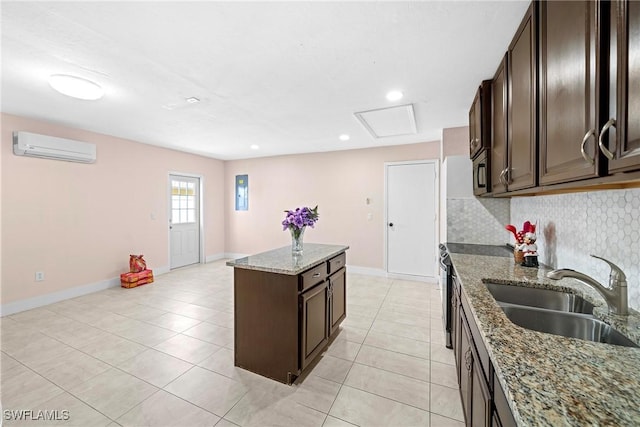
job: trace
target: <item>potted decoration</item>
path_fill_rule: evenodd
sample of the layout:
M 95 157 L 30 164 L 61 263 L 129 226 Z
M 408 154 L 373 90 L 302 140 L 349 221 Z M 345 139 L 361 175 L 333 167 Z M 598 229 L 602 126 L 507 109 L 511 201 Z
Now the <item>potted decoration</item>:
M 530 221 L 526 221 L 521 231 L 516 231 L 516 227 L 510 224 L 504 227 L 513 234 L 516 241 L 514 248 L 514 258 L 515 262 L 527 267 L 538 267 L 537 252 L 537 247 L 536 243 L 537 237 L 535 233 L 536 228 L 536 224 L 531 224 Z
M 318 205 L 312 209 L 308 207 L 297 208 L 294 210 L 285 210 L 285 219 L 282 221 L 283 231 L 289 229 L 292 239 L 292 254 L 295 256 L 302 255 L 303 251 L 303 237 L 305 229 L 308 226 L 313 228 L 319 217 L 318 210 Z

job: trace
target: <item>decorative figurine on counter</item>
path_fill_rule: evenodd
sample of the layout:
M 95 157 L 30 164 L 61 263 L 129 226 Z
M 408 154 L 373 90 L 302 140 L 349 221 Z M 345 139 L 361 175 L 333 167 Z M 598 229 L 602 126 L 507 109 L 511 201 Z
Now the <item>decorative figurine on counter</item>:
M 537 246 L 535 242 L 537 239 L 536 234 L 530 231 L 525 233 L 524 243 L 520 245 L 520 249 L 524 255 L 524 260 L 521 266 L 530 267 L 538 267 Z
M 514 225 L 507 225 L 505 228 L 513 234 L 516 240 L 516 244 L 514 247 L 514 256 L 515 262 L 526 267 L 539 267 L 537 256 L 537 247 L 536 243 L 537 237 L 535 233 L 536 225 L 526 221 L 523 225 L 523 229 L 517 233 Z

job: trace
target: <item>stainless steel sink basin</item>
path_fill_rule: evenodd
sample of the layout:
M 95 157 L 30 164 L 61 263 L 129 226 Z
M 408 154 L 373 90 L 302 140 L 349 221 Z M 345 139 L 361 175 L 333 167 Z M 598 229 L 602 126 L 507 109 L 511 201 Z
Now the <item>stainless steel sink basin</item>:
M 489 291 L 498 302 L 502 302 L 527 306 L 567 312 L 584 313 L 591 314 L 594 307 L 594 305 L 579 296 L 569 293 L 545 289 L 490 283 L 485 283 Z
M 515 324 L 528 329 L 552 334 L 615 345 L 630 347 L 639 347 L 637 345 L 609 325 L 589 315 L 526 307 L 505 303 L 498 303 L 508 318 Z

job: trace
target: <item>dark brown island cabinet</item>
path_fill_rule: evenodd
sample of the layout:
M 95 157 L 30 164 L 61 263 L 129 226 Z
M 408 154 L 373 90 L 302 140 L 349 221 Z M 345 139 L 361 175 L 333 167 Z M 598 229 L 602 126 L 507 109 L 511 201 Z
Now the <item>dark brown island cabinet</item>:
M 323 351 L 339 329 L 339 325 L 346 316 L 346 251 L 349 246 L 314 244 L 305 244 L 303 256 L 293 256 L 289 246 L 231 261 L 226 264 L 234 268 L 234 362 L 236 366 L 287 384 L 294 382 Z

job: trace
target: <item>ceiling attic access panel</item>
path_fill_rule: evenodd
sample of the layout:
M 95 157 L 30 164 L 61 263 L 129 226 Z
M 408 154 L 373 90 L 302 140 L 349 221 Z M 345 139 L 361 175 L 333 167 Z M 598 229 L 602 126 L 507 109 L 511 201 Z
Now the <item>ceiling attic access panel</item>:
M 412 104 L 398 106 L 378 109 L 354 113 L 356 117 L 369 133 L 376 139 L 388 137 L 417 134 L 417 130 L 414 110 Z

